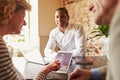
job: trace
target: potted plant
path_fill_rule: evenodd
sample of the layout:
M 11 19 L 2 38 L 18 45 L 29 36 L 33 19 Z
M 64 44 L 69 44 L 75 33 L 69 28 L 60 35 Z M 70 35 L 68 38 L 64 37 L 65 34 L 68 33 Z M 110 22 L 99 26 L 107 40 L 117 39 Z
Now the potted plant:
M 109 39 L 108 35 L 109 29 L 109 24 L 105 24 L 107 25 L 98 25 L 97 29 L 96 27 L 95 30 L 91 33 L 96 33 L 94 37 L 92 38 L 98 37 L 105 36 L 104 43 L 104 47 L 105 53 L 108 59 L 109 59 Z
M 97 37 L 105 36 L 107 39 L 108 36 L 109 24 L 105 24 L 107 25 L 98 25 L 96 29 L 95 27 L 95 30 L 91 32 L 96 34 L 95 35 L 95 36 L 92 38 Z

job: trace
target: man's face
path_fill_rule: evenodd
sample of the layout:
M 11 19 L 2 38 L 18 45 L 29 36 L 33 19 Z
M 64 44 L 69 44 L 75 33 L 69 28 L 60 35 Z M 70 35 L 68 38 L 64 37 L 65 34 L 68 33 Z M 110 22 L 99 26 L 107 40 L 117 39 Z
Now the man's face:
M 61 27 L 66 27 L 68 23 L 69 18 L 66 13 L 61 10 L 60 11 L 56 11 L 55 14 L 55 21 L 59 28 L 60 27 L 63 28 Z
M 116 9 L 116 4 L 117 0 L 95 0 L 93 4 L 90 6 L 89 10 L 93 12 L 94 16 L 95 23 L 99 25 L 100 24 L 110 24 L 111 20 Z

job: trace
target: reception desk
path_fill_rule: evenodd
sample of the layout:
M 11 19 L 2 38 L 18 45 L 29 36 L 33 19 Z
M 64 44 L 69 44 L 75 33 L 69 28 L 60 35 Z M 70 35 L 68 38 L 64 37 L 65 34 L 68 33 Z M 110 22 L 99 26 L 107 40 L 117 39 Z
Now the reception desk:
M 47 75 L 47 80 L 50 80 L 48 79 L 53 80 L 67 80 L 68 76 L 69 72 L 70 74 L 77 66 L 77 68 L 86 69 L 97 68 L 98 67 L 105 66 L 107 64 L 107 60 L 106 56 L 89 56 L 92 58 L 93 62 L 93 64 L 76 64 L 75 62 L 75 58 L 73 58 L 73 59 L 70 66 L 68 73 L 68 74 L 62 74 L 54 73 L 52 72 Z M 37 64 L 28 62 L 23 58 L 25 57 L 13 57 L 12 60 L 14 65 L 18 70 L 26 79 L 31 80 L 43 69 L 44 65 Z

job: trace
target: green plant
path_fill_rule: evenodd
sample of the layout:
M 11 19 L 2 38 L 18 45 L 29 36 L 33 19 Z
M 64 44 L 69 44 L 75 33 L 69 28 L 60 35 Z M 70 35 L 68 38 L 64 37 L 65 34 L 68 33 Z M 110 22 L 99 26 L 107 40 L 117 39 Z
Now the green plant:
M 98 25 L 97 29 L 96 27 L 94 31 L 92 31 L 92 33 L 96 33 L 94 37 L 98 37 L 103 36 L 107 37 L 108 36 L 109 26 L 108 24 L 104 25 Z

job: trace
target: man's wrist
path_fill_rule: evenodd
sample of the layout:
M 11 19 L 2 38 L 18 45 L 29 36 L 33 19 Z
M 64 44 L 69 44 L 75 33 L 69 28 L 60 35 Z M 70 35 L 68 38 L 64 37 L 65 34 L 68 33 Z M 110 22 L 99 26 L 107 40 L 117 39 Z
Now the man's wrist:
M 99 74 L 99 69 L 91 69 L 92 76 L 91 80 L 101 80 L 100 73 Z

